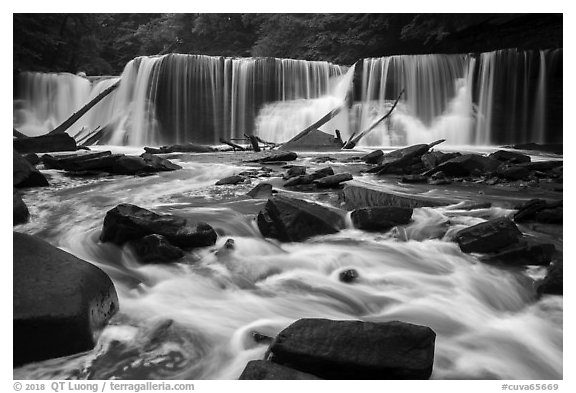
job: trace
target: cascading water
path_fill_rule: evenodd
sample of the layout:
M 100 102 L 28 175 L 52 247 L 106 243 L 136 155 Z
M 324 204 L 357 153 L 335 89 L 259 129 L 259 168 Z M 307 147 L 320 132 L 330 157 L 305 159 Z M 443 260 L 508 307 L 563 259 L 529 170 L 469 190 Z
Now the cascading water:
M 99 143 L 136 146 L 191 142 L 218 143 L 219 139 L 242 138 L 244 134 L 256 134 L 267 140 L 278 142 L 286 141 L 341 103 L 345 94 L 337 93 L 335 86 L 342 85 L 347 68 L 324 62 L 268 58 L 231 58 L 173 54 L 161 56 L 137 58 L 128 63 L 122 75 L 120 87 L 83 117 L 69 133 L 75 134 L 82 129 L 88 132 L 100 127 L 107 128 Z M 326 133 L 339 129 L 344 137 L 367 128 L 388 110 L 403 88 L 405 94 L 389 120 L 381 124 L 360 143 L 367 145 L 400 145 L 429 142 L 443 137 L 451 145 L 484 145 L 529 142 L 559 142 L 562 138 L 562 49 L 531 51 L 508 49 L 474 55 L 414 55 L 364 59 L 361 68 L 361 88 L 352 107 L 324 126 Z M 27 134 L 34 135 L 50 130 L 114 80 L 101 81 L 91 89 L 88 80 L 69 74 L 48 74 L 26 73 L 21 76 L 14 114 L 14 126 Z

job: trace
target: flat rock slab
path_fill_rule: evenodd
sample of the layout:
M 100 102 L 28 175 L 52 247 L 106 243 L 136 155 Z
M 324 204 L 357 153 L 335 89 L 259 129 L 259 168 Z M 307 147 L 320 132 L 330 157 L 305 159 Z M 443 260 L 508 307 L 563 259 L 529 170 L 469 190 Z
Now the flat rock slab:
M 313 375 L 301 372 L 269 361 L 261 360 L 253 360 L 248 363 L 239 378 L 239 380 L 316 380 L 320 379 Z
M 344 216 L 331 209 L 325 207 L 321 205 L 298 199 L 281 196 L 277 196 L 269 199 L 264 208 L 257 216 L 257 224 L 263 236 L 277 239 L 285 242 L 296 241 L 302 241 L 313 236 L 331 234 L 336 233 L 345 226 Z
M 434 358 L 435 332 L 427 327 L 397 321 L 380 323 L 356 321 L 336 321 L 324 319 L 300 319 L 279 333 L 269 348 L 267 360 L 325 379 L 364 379 L 368 380 L 385 379 L 428 379 L 432 372 Z
M 73 151 L 77 150 L 77 146 L 75 140 L 69 135 L 65 133 L 59 134 L 45 135 L 34 137 L 18 138 L 13 140 L 13 148 L 21 154 L 28 153 L 57 152 L 55 151 Z
M 351 214 L 351 218 L 353 223 L 356 228 L 369 231 L 385 231 L 390 229 L 395 226 L 408 224 L 410 222 L 413 211 L 413 209 L 400 207 L 388 206 L 383 206 L 381 207 L 372 207 L 355 209 Z
M 298 156 L 295 152 L 287 151 L 266 151 L 268 152 L 253 153 L 250 158 L 243 161 L 248 162 L 264 162 L 268 163 L 281 162 L 286 163 L 284 162 L 296 160 Z
M 522 234 L 515 224 L 507 218 L 501 217 L 484 222 L 461 230 L 457 233 L 455 239 L 463 252 L 470 253 L 481 253 L 496 252 L 516 243 L 522 238 Z
M 439 196 L 426 196 L 390 190 L 376 185 L 372 185 L 356 182 L 346 184 L 342 192 L 344 200 L 348 209 L 381 206 L 392 206 L 410 208 L 444 206 L 453 204 L 458 202 L 458 200 Z
M 100 331 L 119 308 L 118 298 L 113 284 L 109 277 L 97 267 L 30 235 L 13 232 L 13 259 L 14 269 L 13 286 L 14 362 L 15 366 L 31 362 L 68 355 L 88 350 L 93 348 Z

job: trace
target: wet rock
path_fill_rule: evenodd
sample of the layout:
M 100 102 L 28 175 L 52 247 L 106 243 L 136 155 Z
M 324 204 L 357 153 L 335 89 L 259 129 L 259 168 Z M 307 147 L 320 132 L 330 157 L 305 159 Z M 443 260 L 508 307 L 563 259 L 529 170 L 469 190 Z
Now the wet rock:
M 351 212 L 351 217 L 353 224 L 356 228 L 368 231 L 386 231 L 397 225 L 404 225 L 409 223 L 413 212 L 412 208 L 388 206 L 382 206 L 380 207 L 370 207 L 357 209 Z
M 18 366 L 27 363 L 69 355 L 93 349 L 99 333 L 107 322 L 119 309 L 119 303 L 113 283 L 107 275 L 97 267 L 32 236 L 14 232 L 13 237 L 13 259 L 14 263 L 13 288 L 13 321 L 14 365 Z
M 77 146 L 75 140 L 69 135 L 65 133 L 59 134 L 45 135 L 34 137 L 18 138 L 13 140 L 13 148 L 21 154 L 30 153 L 55 152 L 58 151 L 77 151 Z
M 500 177 L 509 180 L 515 181 L 516 180 L 520 180 L 528 178 L 530 174 L 530 171 L 524 167 L 516 165 L 503 165 L 497 168 L 496 173 Z
M 353 179 L 352 175 L 348 173 L 341 173 L 339 174 L 333 175 L 320 178 L 313 181 L 314 184 L 319 188 L 330 188 L 337 187 L 343 182 L 349 181 Z
M 316 380 L 321 379 L 309 374 L 305 373 L 271 362 L 263 360 L 253 360 L 248 363 L 239 378 L 239 380 Z
M 551 264 L 546 275 L 544 279 L 537 283 L 537 292 L 540 296 L 545 294 L 554 295 L 563 295 L 563 261 L 559 260 Z
M 544 266 L 549 264 L 553 257 L 556 251 L 554 245 L 542 243 L 531 243 L 523 241 L 518 244 L 513 245 L 502 250 L 495 254 L 485 256 L 479 260 L 483 262 L 488 263 L 499 263 L 508 266 L 514 266 L 537 265 Z
M 562 223 L 562 201 L 557 201 L 551 202 L 540 199 L 533 199 L 514 207 L 518 210 L 514 216 L 514 221 L 518 222 L 535 221 L 551 223 Z
M 23 224 L 27 222 L 29 218 L 29 211 L 17 190 L 13 188 L 13 225 Z
M 487 174 L 493 172 L 502 164 L 500 161 L 487 157 L 475 154 L 466 154 L 450 159 L 423 174 L 427 176 L 430 176 L 437 172 L 442 171 L 448 176 L 465 176 L 483 174 Z
M 18 153 L 13 150 L 13 186 L 19 188 L 28 187 L 49 186 L 48 182 L 44 175 L 41 173 Z
M 41 161 L 39 157 L 36 153 L 28 153 L 23 156 L 25 160 L 27 160 L 30 164 L 34 166 L 40 163 Z
M 107 212 L 104 222 L 100 239 L 103 242 L 110 242 L 121 245 L 131 240 L 137 240 L 147 235 L 154 234 L 162 235 L 172 244 L 178 247 L 185 248 L 192 248 L 210 246 L 215 244 L 218 235 L 210 225 L 203 223 L 198 223 L 195 229 L 189 227 L 185 219 L 170 215 L 160 215 L 153 212 L 134 205 L 126 204 L 120 204 L 113 209 Z
M 301 176 L 297 176 L 288 180 L 284 185 L 286 187 L 292 187 L 300 185 L 305 185 L 312 184 L 314 181 L 325 177 L 334 175 L 334 171 L 331 167 L 327 167 L 316 171 L 310 174 Z
M 508 162 L 514 164 L 522 163 L 531 161 L 531 158 L 527 155 L 516 152 L 506 151 L 508 150 L 499 150 L 490 154 L 488 157 L 501 161 Z
M 145 161 L 147 165 L 155 171 L 172 171 L 182 169 L 182 167 L 174 163 L 167 159 L 148 153 L 143 153 L 140 157 Z
M 520 166 L 525 168 L 530 171 L 552 171 L 557 168 L 563 166 L 563 160 L 556 160 L 554 161 L 540 161 L 530 162 L 518 164 Z
M 255 199 L 266 199 L 271 197 L 273 192 L 273 187 L 271 184 L 267 183 L 260 183 L 257 185 L 251 190 L 246 194 L 249 196 Z
M 176 261 L 184 256 L 184 252 L 179 248 L 171 244 L 163 235 L 151 234 L 131 242 L 130 244 L 136 256 L 141 263 L 166 263 Z
M 130 175 L 136 175 L 134 174 L 145 172 L 151 169 L 147 164 L 143 158 L 136 156 L 123 156 L 114 161 L 112 167 L 111 171 L 115 174 Z
M 302 241 L 312 236 L 336 233 L 344 227 L 344 219 L 342 215 L 321 205 L 294 198 L 290 198 L 278 195 L 276 197 L 269 199 L 264 208 L 257 216 L 257 224 L 263 236 L 274 238 L 285 242 L 296 241 Z
M 414 175 L 406 175 L 402 176 L 401 181 L 403 183 L 413 184 L 422 183 L 426 183 L 429 179 L 425 176 L 416 174 Z
M 272 343 L 273 339 L 274 338 L 260 333 L 258 332 L 252 331 L 254 332 L 251 332 L 253 340 L 257 343 L 260 344 L 268 344 Z
M 518 242 L 522 236 L 522 234 L 514 223 L 507 218 L 501 217 L 484 222 L 461 230 L 457 233 L 455 239 L 463 252 L 470 253 L 482 253 L 495 252 Z
M 267 358 L 272 362 L 326 379 L 365 379 L 369 380 L 382 379 L 428 379 L 433 371 L 435 333 L 427 327 L 397 321 L 378 323 L 355 321 L 335 321 L 323 319 L 300 319 L 279 333 L 270 347 Z
M 287 180 L 294 177 L 299 176 L 305 175 L 306 171 L 306 167 L 304 166 L 291 166 L 293 167 L 289 168 L 285 175 L 282 177 L 286 180 Z
M 457 199 L 451 199 L 447 197 L 426 194 L 426 195 L 396 191 L 374 185 L 370 185 L 364 184 L 360 185 L 354 184 L 346 184 L 343 190 L 342 196 L 348 209 L 381 206 L 393 206 L 409 208 L 443 206 L 457 203 Z
M 311 159 L 311 162 L 318 163 L 323 163 L 331 161 L 337 161 L 337 159 L 333 157 L 329 156 L 321 156 Z
M 280 162 L 284 162 L 296 160 L 298 156 L 295 152 L 287 151 L 267 151 L 269 152 L 256 153 L 254 154 L 255 158 L 245 161 L 248 162 L 266 162 L 271 163 L 276 162 L 276 163 Z
M 238 175 L 234 175 L 221 179 L 214 184 L 217 185 L 235 185 L 241 183 L 245 181 L 245 178 L 241 176 Z
M 339 273 L 339 279 L 341 282 L 348 283 L 356 282 L 359 277 L 357 270 L 353 269 L 348 269 Z
M 430 170 L 444 162 L 461 155 L 461 153 L 445 153 L 438 151 L 435 151 L 426 153 L 421 156 L 421 160 L 425 168 Z
M 365 155 L 361 157 L 361 160 L 369 164 L 379 164 L 383 159 L 384 154 L 382 150 L 376 150 L 372 152 Z

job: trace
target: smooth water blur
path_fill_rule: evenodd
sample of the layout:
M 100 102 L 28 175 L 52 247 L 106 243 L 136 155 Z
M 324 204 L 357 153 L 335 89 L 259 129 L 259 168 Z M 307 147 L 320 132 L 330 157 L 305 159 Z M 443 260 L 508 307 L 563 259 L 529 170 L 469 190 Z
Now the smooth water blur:
M 546 296 L 536 299 L 532 277 L 543 276 L 543 269 L 503 269 L 480 263 L 474 256 L 463 254 L 451 239 L 456 230 L 490 218 L 509 215 L 514 211 L 497 207 L 468 211 L 456 206 L 415 209 L 412 223 L 385 233 L 369 233 L 349 227 L 336 234 L 316 237 L 301 243 L 280 243 L 262 238 L 253 219 L 266 201 L 249 199 L 244 196 L 259 180 L 238 186 L 214 186 L 216 180 L 247 169 L 222 158 L 217 163 L 193 161 L 193 155 L 173 155 L 173 161 L 185 169 L 147 177 L 103 177 L 95 179 L 70 178 L 55 170 L 46 171 L 51 177 L 50 188 L 25 190 L 23 198 L 30 210 L 32 220 L 14 230 L 35 234 L 105 270 L 114 281 L 120 299 L 120 311 L 103 332 L 94 351 L 15 368 L 14 379 L 118 378 L 125 379 L 236 379 L 249 360 L 262 358 L 268 345 L 254 341 L 253 332 L 272 337 L 298 318 L 311 317 L 373 321 L 400 320 L 429 326 L 437 333 L 433 379 L 562 379 L 562 296 Z M 120 203 L 133 203 L 160 213 L 178 214 L 192 221 L 206 221 L 216 228 L 220 235 L 216 246 L 188 252 L 182 261 L 168 265 L 141 265 L 128 249 L 98 242 L 105 212 Z M 338 281 L 339 272 L 352 267 L 359 272 L 358 282 L 349 285 Z M 338 205 L 336 201 L 319 194 L 299 194 L 300 197 Z M 235 249 L 221 248 L 228 238 L 235 241 Z M 373 182 L 371 175 L 358 175 L 362 181 Z M 278 177 L 263 180 L 279 185 Z

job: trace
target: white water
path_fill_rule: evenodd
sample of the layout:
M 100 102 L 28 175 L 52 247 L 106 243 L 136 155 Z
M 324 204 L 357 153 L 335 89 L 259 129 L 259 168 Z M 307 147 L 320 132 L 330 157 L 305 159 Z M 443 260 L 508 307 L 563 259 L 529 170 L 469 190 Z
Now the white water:
M 185 169 L 144 178 L 121 177 L 71 180 L 57 171 L 47 171 L 52 177 L 50 188 L 25 191 L 24 198 L 33 218 L 14 230 L 33 233 L 104 269 L 113 279 L 119 294 L 120 312 L 104 331 L 95 349 L 84 354 L 37 363 L 14 370 L 14 379 L 119 378 L 236 379 L 249 360 L 262 358 L 267 346 L 253 342 L 251 331 L 273 336 L 296 319 L 307 317 L 377 321 L 400 320 L 429 326 L 437 333 L 433 379 L 562 379 L 562 296 L 546 296 L 537 301 L 531 277 L 543 275 L 542 269 L 505 270 L 480 263 L 474 256 L 463 254 L 450 239 L 456 230 L 494 217 L 512 214 L 511 210 L 496 208 L 465 211 L 457 207 L 415 209 L 412 223 L 383 234 L 346 229 L 335 235 L 317 237 L 302 243 L 281 244 L 261 238 L 253 219 L 266 200 L 245 200 L 241 196 L 255 185 L 214 187 L 215 180 L 247 169 L 233 164 L 175 160 Z M 216 246 L 189 253 L 182 262 L 168 266 L 140 265 L 127 249 L 97 242 L 105 212 L 122 202 L 134 203 L 161 213 L 171 213 L 210 223 L 222 233 Z M 360 278 L 354 285 L 338 282 L 338 273 L 347 268 L 357 268 Z M 236 250 L 218 250 L 229 237 L 235 240 Z M 274 185 L 282 182 L 277 178 L 270 178 Z M 173 319 L 171 328 L 162 324 Z M 367 174 L 360 179 L 374 181 Z M 315 198 L 309 194 L 300 195 L 304 198 Z

